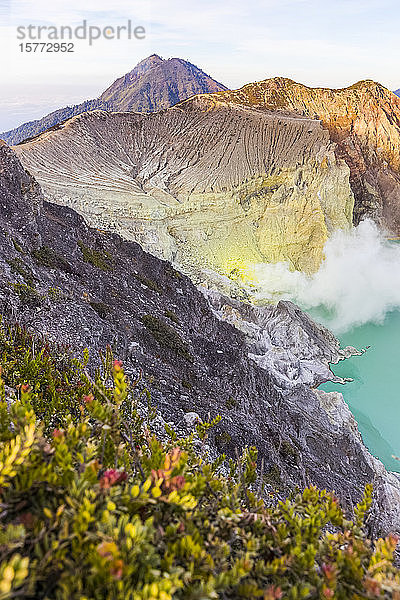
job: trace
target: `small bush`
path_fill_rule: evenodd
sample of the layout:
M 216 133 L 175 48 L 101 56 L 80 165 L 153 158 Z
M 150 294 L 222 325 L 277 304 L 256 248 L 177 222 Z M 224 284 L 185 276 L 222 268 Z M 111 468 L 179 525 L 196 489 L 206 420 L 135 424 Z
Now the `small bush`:
M 173 322 L 177 324 L 179 324 L 179 320 L 176 314 L 172 311 L 168 309 L 166 309 L 164 313 L 165 316 Z
M 43 303 L 44 299 L 34 287 L 30 285 L 20 284 L 13 284 L 13 288 L 19 297 L 21 305 L 31 308 L 40 307 Z
M 34 285 L 35 278 L 31 270 L 24 262 L 21 258 L 17 257 L 17 258 L 10 259 L 7 261 L 13 273 L 17 273 L 19 275 L 24 279 L 25 283 L 31 287 L 35 286 Z
M 299 452 L 297 448 L 290 442 L 286 440 L 285 440 L 281 442 L 280 449 L 279 451 L 281 455 L 285 460 L 296 463 L 299 457 Z
M 179 355 L 189 361 L 194 360 L 190 353 L 187 345 L 182 339 L 175 329 L 168 325 L 162 320 L 152 315 L 144 315 L 142 320 L 146 328 L 159 343 L 162 346 L 174 351 Z
M 174 278 L 178 280 L 181 280 L 185 277 L 180 272 L 173 268 L 171 264 L 168 264 L 165 268 L 165 273 L 166 273 L 168 277 Z
M 137 272 L 134 276 L 140 283 L 156 293 L 161 294 L 163 293 L 163 291 L 158 284 L 154 281 L 138 273 Z
M 231 436 L 228 432 L 224 431 L 220 433 L 215 435 L 215 440 L 218 446 L 221 447 L 227 446 L 232 440 Z
M 281 473 L 279 467 L 276 465 L 272 465 L 268 471 L 264 474 L 264 481 L 269 484 L 275 487 L 280 488 L 280 487 L 282 483 L 281 477 Z
M 106 304 L 102 302 L 90 301 L 92 302 L 89 302 L 90 305 L 101 318 L 104 319 L 106 318 L 110 311 L 110 307 Z
M 49 299 L 54 302 L 62 302 L 69 299 L 69 298 L 60 288 L 56 287 L 50 287 L 47 292 Z
M 58 269 L 64 271 L 68 273 L 73 273 L 73 269 L 66 259 L 60 255 L 54 250 L 47 246 L 43 246 L 37 249 L 32 250 L 31 254 L 37 264 L 54 269 Z
M 15 238 L 12 238 L 12 240 L 14 247 L 16 251 L 22 254 L 24 254 L 24 251 L 22 247 L 17 241 Z
M 232 410 L 238 407 L 239 403 L 234 397 L 230 396 L 226 401 L 225 403 L 226 407 L 228 410 Z
M 81 251 L 84 262 L 86 262 L 104 271 L 113 271 L 112 257 L 108 252 L 96 250 L 86 246 L 80 239 L 77 244 Z

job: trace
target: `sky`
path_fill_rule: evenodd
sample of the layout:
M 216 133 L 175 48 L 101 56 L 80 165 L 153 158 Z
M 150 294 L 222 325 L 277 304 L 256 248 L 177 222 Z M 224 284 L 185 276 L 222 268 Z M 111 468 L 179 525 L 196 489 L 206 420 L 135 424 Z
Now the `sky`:
M 395 0 L 233 0 L 96 0 L 0 0 L 0 56 L 2 62 L 0 88 L 0 132 L 41 116 L 57 108 L 96 97 L 118 77 L 132 69 L 141 60 L 154 52 L 166 58 L 177 56 L 190 61 L 230 88 L 238 88 L 246 83 L 280 75 L 312 86 L 343 87 L 361 79 L 375 79 L 391 89 L 400 88 L 400 43 L 398 35 L 400 27 L 400 3 Z M 80 26 L 84 19 L 88 25 L 103 27 L 124 26 L 130 19 L 133 27 L 145 27 L 145 39 L 98 39 L 90 45 L 87 40 L 74 40 L 74 53 L 27 53 L 18 46 L 24 41 L 17 39 L 17 27 L 38 26 Z

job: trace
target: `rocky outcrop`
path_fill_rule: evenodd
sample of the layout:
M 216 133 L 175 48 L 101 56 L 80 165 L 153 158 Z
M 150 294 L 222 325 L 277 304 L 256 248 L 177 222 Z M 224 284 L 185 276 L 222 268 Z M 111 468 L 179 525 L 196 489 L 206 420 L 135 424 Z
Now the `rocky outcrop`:
M 43 192 L 38 184 L 27 171 L 23 169 L 17 157 L 1 139 L 0 141 L 0 220 L 21 231 L 24 235 L 29 234 L 33 236 L 37 234 L 36 224 L 35 220 L 41 213 L 43 205 Z
M 217 96 L 197 96 L 174 108 L 153 115 L 90 113 L 70 120 L 59 130 L 45 133 L 40 138 L 15 148 L 21 160 L 40 182 L 48 199 L 77 209 L 95 227 L 117 231 L 128 239 L 136 240 L 148 251 L 174 262 L 194 277 L 206 268 L 224 275 L 250 277 L 252 263 L 288 261 L 293 268 L 312 272 L 319 267 L 325 242 L 334 229 L 351 227 L 354 198 L 349 185 L 349 170 L 345 162 L 334 154 L 336 147 L 319 121 L 296 116 L 282 116 L 261 110 L 216 102 Z
M 169 107 L 196 94 L 217 92 L 228 89 L 210 77 L 197 67 L 186 61 L 176 58 L 165 60 L 157 55 L 153 55 L 142 61 L 131 71 L 116 81 L 96 99 L 86 101 L 77 105 L 69 106 L 59 109 L 40 119 L 26 123 L 12 130 L 0 133 L 0 137 L 11 145 L 16 145 L 24 140 L 32 138 L 51 128 L 55 128 L 66 120 L 85 112 L 96 110 L 145 112 L 151 112 Z
M 345 380 L 333 375 L 330 366 L 355 355 L 359 355 L 363 353 L 352 347 L 340 348 L 340 344 L 333 334 L 324 327 L 316 323 L 295 305 L 290 302 L 280 302 L 276 305 L 261 307 L 239 302 L 208 289 L 202 289 L 219 318 L 230 323 L 245 334 L 249 350 L 249 357 L 263 368 L 272 373 L 282 389 L 290 389 L 299 384 L 305 384 L 310 387 L 314 388 L 328 381 L 344 384 Z
M 188 431 L 197 417 L 208 419 L 220 414 L 223 418 L 209 440 L 214 451 L 234 455 L 236 449 L 252 443 L 258 447 L 264 470 L 266 489 L 281 498 L 295 487 L 313 483 L 334 490 L 348 508 L 359 497 L 366 483 L 373 481 L 375 488 L 374 509 L 369 526 L 375 532 L 400 531 L 399 510 L 399 485 L 395 476 L 387 473 L 381 463 L 372 458 L 362 443 L 356 424 L 339 394 L 334 397 L 315 392 L 313 387 L 332 376 L 327 367 L 328 362 L 340 359 L 343 355 L 333 335 L 314 323 L 291 303 L 281 303 L 276 307 L 250 307 L 209 292 L 201 293 L 188 278 L 173 269 L 170 264 L 146 253 L 135 243 L 125 241 L 117 235 L 88 228 L 83 219 L 70 209 L 44 202 L 39 186 L 20 164 L 12 150 L 3 144 L 0 148 L 0 223 L 3 234 L 0 238 L 0 302 L 3 317 L 20 322 L 58 342 L 68 343 L 76 353 L 88 346 L 95 362 L 98 350 L 110 343 L 117 357 L 123 359 L 128 375 L 135 376 L 143 370 L 143 382 L 151 392 L 153 403 L 161 410 L 160 427 L 164 420 L 175 423 L 181 430 Z M 260 360 L 268 354 L 275 359 Z
M 400 138 L 400 100 L 395 94 L 376 82 L 369 80 L 361 81 L 347 88 L 341 89 L 311 88 L 287 79 L 279 77 L 244 86 L 239 90 L 220 94 L 210 99 L 223 105 L 239 104 L 250 107 L 257 107 L 282 114 L 296 114 L 320 120 L 324 128 L 328 129 L 331 140 L 336 143 L 336 155 L 346 161 L 350 169 L 350 181 L 355 200 L 354 221 L 356 225 L 363 217 L 370 217 L 398 236 L 400 232 L 400 156 L 399 152 Z

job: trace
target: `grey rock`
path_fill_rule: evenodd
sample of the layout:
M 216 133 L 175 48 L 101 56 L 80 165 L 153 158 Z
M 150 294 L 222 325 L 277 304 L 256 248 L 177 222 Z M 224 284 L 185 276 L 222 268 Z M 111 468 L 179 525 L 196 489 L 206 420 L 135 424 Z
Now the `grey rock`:
M 198 413 L 194 412 L 189 412 L 184 414 L 184 420 L 187 426 L 192 429 L 197 423 L 201 423 L 202 421 Z

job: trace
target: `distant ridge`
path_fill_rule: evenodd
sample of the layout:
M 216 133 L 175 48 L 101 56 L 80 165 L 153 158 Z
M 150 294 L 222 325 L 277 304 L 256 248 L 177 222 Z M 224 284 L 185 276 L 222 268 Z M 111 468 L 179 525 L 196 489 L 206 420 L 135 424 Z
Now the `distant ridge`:
M 95 110 L 151 112 L 168 108 L 196 94 L 209 93 L 227 90 L 225 86 L 213 79 L 199 68 L 187 61 L 178 58 L 164 59 L 157 55 L 153 54 L 139 63 L 133 70 L 118 79 L 96 99 L 88 100 L 79 104 L 62 108 L 52 112 L 41 119 L 28 122 L 16 128 L 0 134 L 0 138 L 4 140 L 10 145 L 15 145 L 25 140 L 32 138 L 72 117 L 82 113 Z
M 16 128 L 0 134 L 0 138 L 7 142 L 10 145 L 14 145 L 35 137 L 41 133 L 60 124 L 60 123 L 82 113 L 97 110 L 112 110 L 112 107 L 107 105 L 99 99 L 95 99 L 85 101 L 79 104 L 58 109 L 50 113 L 41 119 L 27 122 Z
M 395 89 L 394 94 L 395 94 L 400 97 L 400 88 L 396 90 Z

